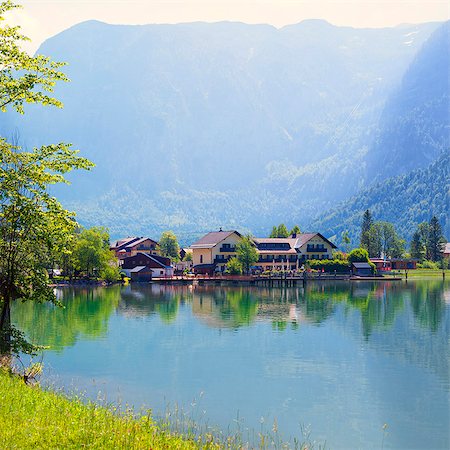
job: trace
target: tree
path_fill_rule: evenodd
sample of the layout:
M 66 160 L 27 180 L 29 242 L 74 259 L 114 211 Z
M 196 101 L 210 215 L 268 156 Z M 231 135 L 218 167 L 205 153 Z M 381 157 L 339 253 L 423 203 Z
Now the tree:
M 357 249 L 353 249 L 349 254 L 347 259 L 350 263 L 357 262 L 369 262 L 369 255 L 366 249 L 362 248 L 355 248 Z
M 405 241 L 399 238 L 393 224 L 388 222 L 377 222 L 380 229 L 381 250 L 385 257 L 390 258 L 401 258 L 405 250 Z
M 106 279 L 108 281 L 114 281 L 119 279 L 119 273 L 114 255 L 110 250 L 109 233 L 104 227 L 93 227 L 89 229 L 84 229 L 76 235 L 76 242 L 74 247 L 73 256 L 74 263 L 77 270 L 85 273 L 88 277 L 95 276 Z
M 429 224 L 426 222 L 422 222 L 417 226 L 416 230 L 413 235 L 410 247 L 411 256 L 418 259 L 422 261 L 426 258 L 426 250 L 427 242 L 429 231 Z
M 294 235 L 301 234 L 301 230 L 299 226 L 297 225 L 296 225 L 291 229 L 290 234 L 290 235 Z
M 227 262 L 226 267 L 226 272 L 232 275 L 241 275 L 242 273 L 242 265 L 238 258 L 234 257 L 233 257 Z
M 367 209 L 364 213 L 361 228 L 360 243 L 360 247 L 368 250 L 370 245 L 369 240 L 370 240 L 369 236 L 369 232 L 371 227 L 373 223 L 372 214 L 371 216 L 370 210 Z
M 248 236 L 243 236 L 239 243 L 236 245 L 236 249 L 237 257 L 242 266 L 245 273 L 248 274 L 251 266 L 257 262 L 259 258 L 257 250 L 255 245 L 250 235 L 246 235 Z
M 416 230 L 413 235 L 412 238 L 410 245 L 410 249 L 411 257 L 417 259 L 422 260 L 424 256 L 424 248 L 419 230 Z
M 442 246 L 445 241 L 445 239 L 442 232 L 442 228 L 436 216 L 433 216 L 429 223 L 428 230 L 428 234 L 426 242 L 426 249 L 427 259 L 435 262 L 440 260 L 442 257 Z
M 342 241 L 345 247 L 346 253 L 350 252 L 349 251 L 351 241 L 349 235 L 348 231 L 344 231 L 343 233 L 342 231 Z
M 371 224 L 369 230 L 366 234 L 367 241 L 366 242 L 367 247 L 361 247 L 366 249 L 370 257 L 380 257 L 382 250 L 382 228 L 380 223 L 376 222 Z
M 27 153 L 0 137 L 0 325 L 0 353 L 17 353 L 21 351 L 33 351 L 33 347 L 25 341 L 22 333 L 10 324 L 10 305 L 15 301 L 56 301 L 53 291 L 48 285 L 47 265 L 55 256 L 70 252 L 76 222 L 72 213 L 64 209 L 58 201 L 48 193 L 48 186 L 66 182 L 64 175 L 74 169 L 89 169 L 94 165 L 80 156 L 68 144 L 47 145 Z M 67 81 L 65 75 L 58 70 L 64 65 L 39 55 L 31 57 L 19 47 L 27 38 L 20 34 L 20 28 L 4 25 L 4 14 L 17 7 L 9 0 L 0 3 L 0 56 L 0 110 L 4 112 L 10 107 L 20 113 L 24 113 L 24 103 L 37 103 L 62 107 L 61 102 L 50 95 L 57 81 Z
M 278 226 L 277 235 L 278 238 L 285 238 L 289 237 L 289 233 L 286 226 L 283 223 Z
M 67 81 L 67 77 L 59 69 L 66 63 L 56 62 L 42 55 L 30 56 L 19 47 L 29 39 L 20 33 L 20 27 L 12 27 L 4 24 L 0 29 L 0 111 L 6 112 L 8 105 L 20 113 L 24 112 L 23 103 L 37 103 L 62 107 L 62 103 L 50 95 L 57 81 Z M 19 7 L 8 0 L 0 3 L 0 21 L 4 21 L 5 13 Z
M 162 256 L 170 258 L 174 261 L 179 261 L 179 254 L 180 250 L 178 242 L 175 234 L 171 231 L 166 231 L 162 233 L 159 243 L 159 248 Z
M 46 146 L 29 152 L 23 152 L 12 146 L 3 139 L 0 142 L 1 157 L 0 164 L 0 325 L 0 350 L 15 349 L 11 336 L 19 336 L 18 332 L 10 324 L 10 309 L 12 302 L 17 300 L 26 301 L 56 301 L 53 291 L 48 285 L 48 274 L 46 268 L 52 255 L 59 255 L 70 252 L 74 231 L 77 225 L 71 212 L 65 210 L 59 202 L 48 193 L 48 186 L 65 181 L 64 174 L 73 169 L 88 169 L 93 166 L 89 161 L 78 156 L 78 152 L 63 144 Z
M 271 238 L 277 238 L 278 236 L 278 228 L 277 226 L 273 226 L 272 230 L 269 236 Z

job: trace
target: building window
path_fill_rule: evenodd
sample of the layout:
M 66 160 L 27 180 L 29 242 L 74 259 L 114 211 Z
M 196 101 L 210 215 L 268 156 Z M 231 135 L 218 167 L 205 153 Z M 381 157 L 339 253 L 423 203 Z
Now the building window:
M 204 263 L 203 262 L 203 255 L 200 255 L 200 264 Z

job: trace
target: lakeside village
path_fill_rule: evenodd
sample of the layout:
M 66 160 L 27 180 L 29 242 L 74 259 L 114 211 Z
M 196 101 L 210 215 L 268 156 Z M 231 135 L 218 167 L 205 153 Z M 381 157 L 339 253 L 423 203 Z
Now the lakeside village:
M 211 231 L 186 248 L 179 248 L 174 234 L 170 232 L 163 233 L 163 239 L 168 241 L 162 245 L 150 237 L 129 237 L 117 240 L 109 249 L 114 252 L 120 273 L 132 282 L 154 282 L 205 281 L 212 280 L 216 282 L 231 281 L 255 282 L 270 279 L 327 279 L 331 278 L 344 279 L 385 279 L 401 272 L 407 276 L 408 271 L 421 267 L 420 258 L 406 257 L 391 257 L 382 253 L 377 257 L 370 257 L 366 249 L 358 248 L 346 253 L 339 251 L 335 244 L 318 232 L 302 233 L 297 226 L 289 234 L 285 226 L 281 223 L 279 234 L 275 226 L 270 237 L 262 238 L 243 235 L 235 230 L 226 230 Z M 450 243 L 444 243 L 442 233 L 438 241 L 441 262 L 447 266 L 450 255 Z M 423 250 L 426 255 L 426 242 L 423 242 Z M 287 236 L 278 238 L 278 234 Z

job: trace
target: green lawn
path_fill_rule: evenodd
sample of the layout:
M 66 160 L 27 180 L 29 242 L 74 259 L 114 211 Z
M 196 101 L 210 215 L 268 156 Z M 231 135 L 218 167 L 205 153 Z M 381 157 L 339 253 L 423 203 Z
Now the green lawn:
M 411 278 L 421 277 L 424 278 L 430 277 L 437 278 L 442 278 L 442 269 L 418 269 L 414 270 L 408 270 L 408 279 Z M 446 280 L 450 280 L 450 270 L 446 269 L 448 270 L 445 270 L 445 278 Z M 404 278 L 406 272 L 402 271 L 401 270 L 401 274 Z
M 131 414 L 116 414 L 111 410 L 89 403 L 84 403 L 79 399 L 69 399 L 65 396 L 26 385 L 20 378 L 10 375 L 0 368 L 0 449 L 46 449 L 69 448 L 118 449 L 178 449 L 219 448 L 219 445 L 205 443 L 205 436 L 200 440 L 182 438 L 163 430 L 153 422 L 152 418 L 148 416 L 133 418 Z

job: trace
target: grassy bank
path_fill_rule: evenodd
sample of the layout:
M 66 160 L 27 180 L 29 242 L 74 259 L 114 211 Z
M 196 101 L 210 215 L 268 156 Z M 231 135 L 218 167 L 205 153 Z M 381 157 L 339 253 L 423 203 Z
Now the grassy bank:
M 0 367 L 0 448 L 17 449 L 40 448 L 50 449 L 59 448 L 76 448 L 115 449 L 119 448 L 136 449 L 178 449 L 219 448 L 219 445 L 205 443 L 205 439 L 199 440 L 183 438 L 170 433 L 154 423 L 150 416 L 142 416 L 137 419 L 130 414 L 114 414 L 114 411 L 89 403 L 84 403 L 79 399 L 69 399 L 62 395 L 35 387 L 27 386 L 20 378 L 10 375 Z
M 443 276 L 442 273 L 442 269 L 417 269 L 415 270 L 408 270 L 408 279 L 413 278 L 441 278 L 441 280 Z M 446 280 L 450 280 L 450 270 L 445 270 L 445 278 Z M 405 272 L 401 270 L 401 276 L 405 277 Z

